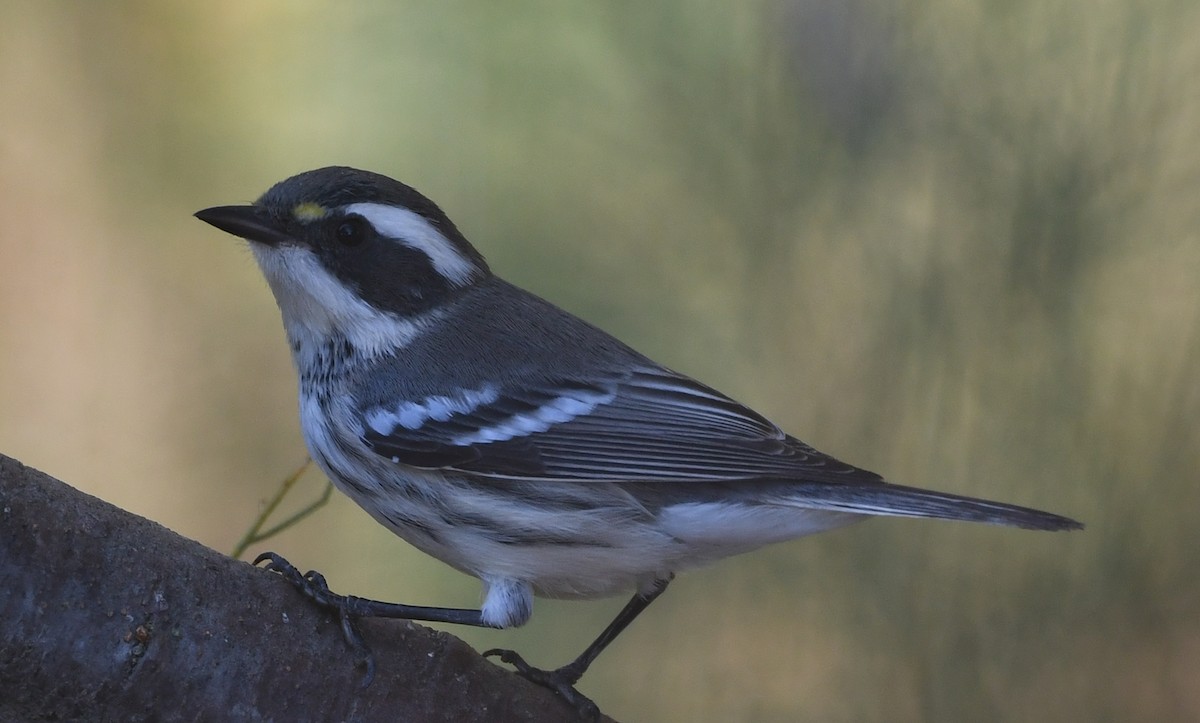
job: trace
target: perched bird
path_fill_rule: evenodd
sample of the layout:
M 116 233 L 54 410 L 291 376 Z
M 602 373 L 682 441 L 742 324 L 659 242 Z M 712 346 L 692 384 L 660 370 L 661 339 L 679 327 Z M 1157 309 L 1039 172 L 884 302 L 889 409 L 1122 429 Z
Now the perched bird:
M 437 205 L 412 188 L 389 177 L 345 167 L 327 167 L 282 180 L 251 205 L 213 207 L 195 213 L 200 220 L 247 240 L 278 302 L 299 378 L 300 418 L 308 450 L 333 483 L 381 523 L 414 546 L 484 583 L 480 610 L 419 607 L 335 595 L 315 572 L 303 577 L 281 557 L 267 553 L 268 567 L 285 574 L 317 601 L 340 611 L 353 644 L 363 647 L 352 625 L 357 616 L 383 616 L 501 628 L 523 625 L 531 616 L 534 597 L 594 598 L 635 591 L 630 603 L 575 661 L 554 671 L 538 670 L 511 651 L 487 651 L 582 707 L 592 709 L 574 685 L 598 654 L 665 588 L 676 572 L 760 547 L 882 515 L 964 520 L 1041 530 L 1081 529 L 1073 519 L 1024 507 L 885 483 L 881 477 L 823 454 L 716 390 L 654 362 L 592 325 L 493 275 L 484 259 Z

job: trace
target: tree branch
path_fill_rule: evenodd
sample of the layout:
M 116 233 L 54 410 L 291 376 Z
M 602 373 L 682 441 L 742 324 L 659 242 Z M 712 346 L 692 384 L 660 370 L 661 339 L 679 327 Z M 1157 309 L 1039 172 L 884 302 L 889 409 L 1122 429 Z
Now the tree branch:
M 363 621 L 362 628 L 376 654 L 378 674 L 372 686 L 361 689 L 362 674 L 335 618 L 316 608 L 279 577 L 227 557 L 0 455 L 0 718 L 7 720 L 55 719 L 188 721 L 211 720 L 564 721 L 577 715 L 555 695 L 489 663 L 456 637 L 401 621 Z

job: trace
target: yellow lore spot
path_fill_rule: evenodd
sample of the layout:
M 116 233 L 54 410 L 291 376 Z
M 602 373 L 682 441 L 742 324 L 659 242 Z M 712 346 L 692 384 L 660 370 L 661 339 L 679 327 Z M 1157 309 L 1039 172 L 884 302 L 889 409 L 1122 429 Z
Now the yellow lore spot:
M 296 220 L 303 222 L 310 222 L 321 218 L 327 215 L 328 211 L 325 207 L 314 202 L 305 202 L 296 205 L 292 210 L 293 215 Z

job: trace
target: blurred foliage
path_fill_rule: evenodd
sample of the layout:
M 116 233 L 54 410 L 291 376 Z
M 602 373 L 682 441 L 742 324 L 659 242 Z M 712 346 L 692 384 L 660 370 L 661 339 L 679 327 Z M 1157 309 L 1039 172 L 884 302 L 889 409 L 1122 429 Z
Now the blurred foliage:
M 295 420 L 294 381 L 274 306 L 247 252 L 189 217 L 199 207 L 250 200 L 290 173 L 339 162 L 403 178 L 440 202 L 501 274 L 606 327 L 642 350 L 753 405 L 816 446 L 906 483 L 1008 500 L 1074 515 L 1090 524 L 1084 534 L 1044 535 L 961 525 L 885 520 L 747 555 L 683 577 L 596 665 L 581 686 L 615 717 L 640 720 L 1197 720 L 1200 712 L 1200 303 L 1200 10 L 1193 2 L 1124 0 L 675 2 L 250 3 L 22 2 L 0 4 L 0 449 L 218 549 L 228 549 L 303 451 Z M 327 508 L 270 543 L 300 565 L 326 571 L 338 591 L 423 604 L 470 605 L 478 585 L 411 550 L 337 495 Z M 455 631 L 476 645 L 516 647 L 546 666 L 570 659 L 624 602 L 539 603 L 532 623 L 520 631 Z

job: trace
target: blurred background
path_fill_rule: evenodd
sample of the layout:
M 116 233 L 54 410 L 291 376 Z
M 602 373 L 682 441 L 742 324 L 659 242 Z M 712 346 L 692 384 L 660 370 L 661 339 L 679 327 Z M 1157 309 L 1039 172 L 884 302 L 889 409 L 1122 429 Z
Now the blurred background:
M 645 353 L 747 402 L 816 447 L 902 482 L 1040 507 L 1085 520 L 1086 532 L 1055 535 L 950 523 L 882 520 L 753 553 L 683 576 L 595 665 L 580 686 L 614 717 L 631 720 L 1064 721 L 1200 719 L 1200 130 L 1200 7 L 1191 2 L 1117 0 L 685 2 L 321 2 L 87 3 L 11 0 L 0 5 L 0 451 L 219 550 L 229 551 L 283 477 L 303 460 L 292 369 L 275 305 L 245 245 L 191 218 L 200 207 L 251 201 L 278 179 L 325 164 L 350 164 L 406 180 L 440 203 L 501 274 L 611 331 Z M 323 511 L 265 546 L 328 575 L 336 591 L 412 603 L 473 606 L 479 584 L 412 550 L 339 495 Z M 452 630 L 474 645 L 513 647 L 547 668 L 574 658 L 624 602 L 538 602 L 532 623 L 518 631 Z M 291 507 L 320 493 L 324 479 L 306 475 Z

